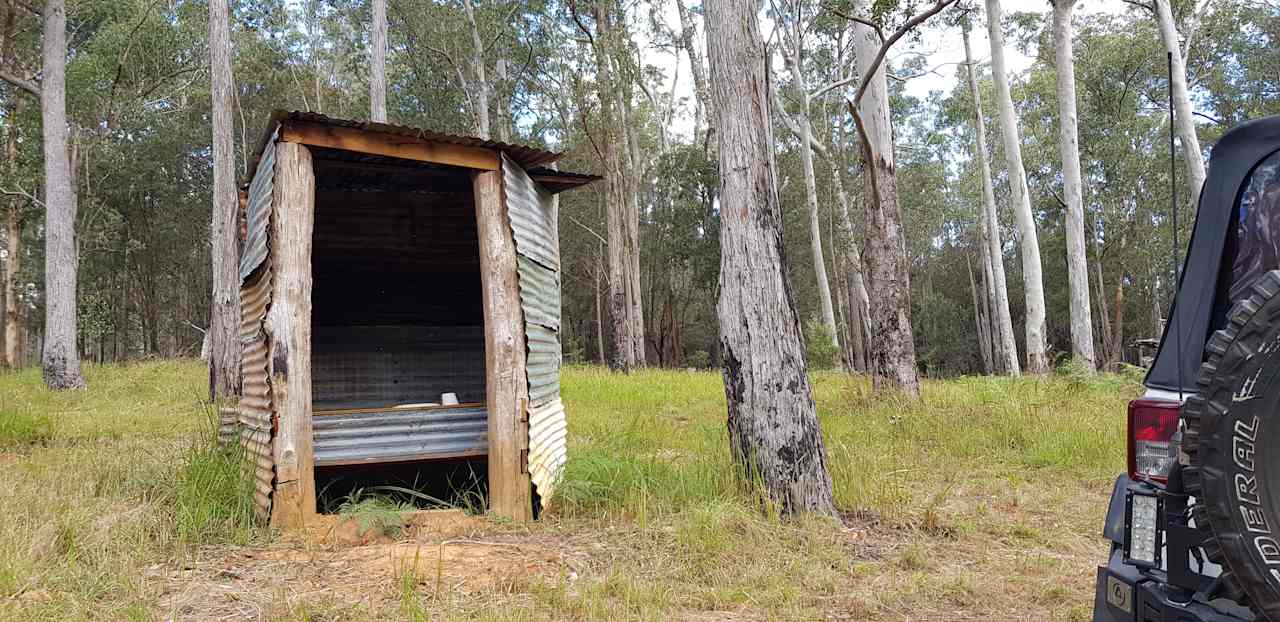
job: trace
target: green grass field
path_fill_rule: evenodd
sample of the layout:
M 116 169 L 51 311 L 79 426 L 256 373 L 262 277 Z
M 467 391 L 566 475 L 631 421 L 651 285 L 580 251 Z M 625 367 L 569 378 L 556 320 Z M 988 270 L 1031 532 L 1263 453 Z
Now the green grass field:
M 781 520 L 760 510 L 738 484 L 728 458 L 722 383 L 715 372 L 649 371 L 621 377 L 591 366 L 567 369 L 562 384 L 570 422 L 570 462 L 549 516 L 529 527 L 476 518 L 447 533 L 424 528 L 389 531 L 396 536 L 358 547 L 284 539 L 253 522 L 236 459 L 212 450 L 212 409 L 202 403 L 207 375 L 200 362 L 180 361 L 86 368 L 89 390 L 54 395 L 42 389 L 38 369 L 0 375 L 0 516 L 0 620 L 266 619 L 270 620 L 619 619 L 1086 620 L 1091 609 L 1093 569 L 1107 551 L 1099 533 L 1111 482 L 1124 465 L 1124 404 L 1140 391 L 1132 378 L 1059 375 L 1041 379 L 971 378 L 927 382 L 921 403 L 871 397 L 866 381 L 830 372 L 813 377 L 837 499 L 846 520 Z

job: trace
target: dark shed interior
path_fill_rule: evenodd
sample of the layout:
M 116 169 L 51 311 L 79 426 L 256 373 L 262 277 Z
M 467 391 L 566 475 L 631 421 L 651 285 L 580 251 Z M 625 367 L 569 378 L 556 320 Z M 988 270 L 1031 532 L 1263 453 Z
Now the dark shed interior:
M 327 149 L 313 149 L 316 184 L 313 260 L 313 395 L 315 411 L 396 407 L 408 404 L 440 404 L 443 393 L 455 393 L 460 403 L 483 403 L 485 375 L 483 321 L 476 221 L 470 175 L 465 169 Z

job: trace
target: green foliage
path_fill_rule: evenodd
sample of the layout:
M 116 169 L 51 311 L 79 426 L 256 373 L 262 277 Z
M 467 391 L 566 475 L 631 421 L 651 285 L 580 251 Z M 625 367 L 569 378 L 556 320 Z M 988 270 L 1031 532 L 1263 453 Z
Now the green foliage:
M 355 521 L 361 536 L 370 537 L 399 537 L 404 527 L 404 521 L 401 514 L 415 509 L 413 505 L 396 501 L 388 496 L 366 492 L 361 489 L 353 492 L 339 505 L 338 514 Z
M 0 447 L 19 448 L 24 446 L 48 444 L 54 436 L 53 418 L 46 413 L 34 412 L 12 408 L 6 408 L 0 399 Z
M 814 318 L 805 323 L 806 362 L 810 370 L 826 370 L 838 367 L 840 363 L 840 352 L 838 347 L 833 341 L 833 336 L 827 326 L 819 319 Z
M 697 369 L 706 369 L 711 367 L 711 355 L 705 350 L 696 350 L 684 356 L 684 363 L 686 367 Z

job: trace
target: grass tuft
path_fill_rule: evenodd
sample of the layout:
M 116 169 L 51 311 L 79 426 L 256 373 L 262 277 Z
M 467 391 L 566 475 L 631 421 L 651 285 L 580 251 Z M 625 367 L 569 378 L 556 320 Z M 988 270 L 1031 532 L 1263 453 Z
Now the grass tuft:
M 255 527 L 253 504 L 254 479 L 247 467 L 244 450 L 237 445 L 218 447 L 217 428 L 218 421 L 216 408 L 206 408 L 206 424 L 200 428 L 196 438 L 186 449 L 182 457 L 183 464 L 178 473 L 175 495 L 175 526 L 178 538 L 182 543 L 199 544 L 224 543 L 246 544 L 252 538 Z

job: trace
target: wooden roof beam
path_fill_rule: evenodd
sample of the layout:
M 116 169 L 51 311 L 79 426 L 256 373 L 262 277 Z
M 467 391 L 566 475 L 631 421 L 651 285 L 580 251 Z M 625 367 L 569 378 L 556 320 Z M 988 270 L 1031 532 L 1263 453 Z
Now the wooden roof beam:
M 302 144 L 453 166 L 486 171 L 495 171 L 500 169 L 500 153 L 490 149 L 425 140 L 409 136 L 367 132 L 354 128 L 336 127 L 298 121 L 285 121 L 281 128 L 280 137 L 282 141 Z

